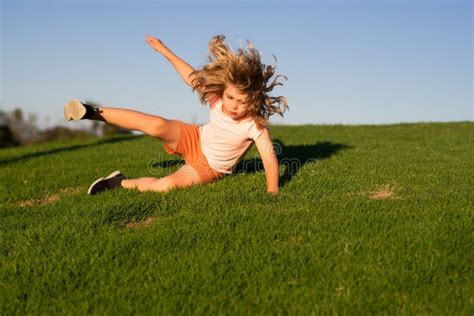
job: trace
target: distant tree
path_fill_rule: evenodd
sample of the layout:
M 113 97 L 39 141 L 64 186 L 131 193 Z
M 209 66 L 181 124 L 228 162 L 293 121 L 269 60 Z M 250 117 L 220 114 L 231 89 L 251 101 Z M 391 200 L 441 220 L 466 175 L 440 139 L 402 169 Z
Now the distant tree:
M 131 134 L 131 131 L 116 126 L 111 124 L 105 123 L 102 127 L 102 135 L 105 136 L 109 136 L 117 134 Z
M 24 120 L 24 114 L 20 108 L 15 108 L 12 112 L 9 126 L 14 139 L 17 143 L 22 144 L 28 144 L 34 142 L 38 139 L 38 129 L 36 125 L 37 115 L 33 114 L 29 114 L 28 120 Z
M 12 114 L 13 116 L 14 124 L 21 123 L 23 120 L 23 113 L 21 109 L 17 108 L 15 109 L 14 109 Z
M 1 125 L 0 128 L 0 148 L 4 148 L 13 146 L 17 146 L 19 144 L 14 138 L 10 126 L 6 125 Z
M 0 125 L 9 125 L 10 123 L 10 119 L 9 114 L 1 110 L 0 111 Z
M 47 142 L 45 141 L 60 140 L 70 139 L 85 138 L 92 136 L 88 131 L 82 130 L 73 130 L 69 128 L 61 126 L 57 126 L 55 127 L 49 128 L 41 131 L 38 137 L 40 141 Z

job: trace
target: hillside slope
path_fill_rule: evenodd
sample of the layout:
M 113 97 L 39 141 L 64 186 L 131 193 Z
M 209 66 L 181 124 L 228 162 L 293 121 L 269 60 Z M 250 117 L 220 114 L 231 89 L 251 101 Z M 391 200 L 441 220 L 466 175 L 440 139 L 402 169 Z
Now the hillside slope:
M 0 150 L 0 213 L 2 262 L 1 267 L 0 314 L 29 313 L 98 313 L 225 313 L 351 313 L 470 314 L 474 313 L 473 258 L 473 192 L 474 122 L 351 126 L 272 126 L 271 133 L 279 152 L 281 180 L 280 195 L 273 197 L 265 194 L 265 177 L 254 147 L 233 175 L 211 184 L 163 193 L 112 190 L 95 196 L 86 196 L 87 186 L 97 178 L 119 169 L 128 177 L 163 176 L 177 169 L 181 163 L 178 157 L 166 155 L 159 141 L 140 136 L 51 143 Z

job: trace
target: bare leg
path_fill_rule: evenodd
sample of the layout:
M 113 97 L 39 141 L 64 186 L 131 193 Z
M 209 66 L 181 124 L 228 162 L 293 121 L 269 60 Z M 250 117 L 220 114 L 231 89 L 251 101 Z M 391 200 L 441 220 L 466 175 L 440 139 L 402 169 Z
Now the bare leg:
M 98 120 L 112 124 L 125 129 L 141 131 L 150 136 L 158 138 L 167 144 L 172 148 L 176 148 L 179 137 L 180 130 L 179 125 L 175 120 L 169 120 L 160 116 L 147 114 L 133 110 L 105 107 L 101 107 L 98 114 L 93 117 L 94 120 Z
M 184 165 L 178 170 L 172 174 L 161 178 L 146 177 L 137 179 L 128 179 L 122 180 L 121 184 L 123 188 L 130 189 L 137 189 L 140 191 L 153 191 L 164 192 L 176 188 L 181 188 L 199 184 L 203 183 L 196 171 L 192 167 L 188 165 Z

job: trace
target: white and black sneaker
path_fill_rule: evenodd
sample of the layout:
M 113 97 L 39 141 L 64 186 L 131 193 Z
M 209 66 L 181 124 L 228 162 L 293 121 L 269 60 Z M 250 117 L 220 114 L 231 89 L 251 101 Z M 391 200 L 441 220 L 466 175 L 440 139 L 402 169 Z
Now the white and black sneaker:
M 79 100 L 75 99 L 67 103 L 64 107 L 64 117 L 66 121 L 75 120 L 75 121 L 85 119 L 92 119 L 95 114 L 99 112 L 99 110 L 97 106 L 84 103 L 80 102 Z
M 90 195 L 94 195 L 98 193 L 102 192 L 106 190 L 111 189 L 122 187 L 121 185 L 121 181 L 127 178 L 121 173 L 122 172 L 118 170 L 105 177 L 102 177 L 96 180 L 89 188 L 87 193 Z

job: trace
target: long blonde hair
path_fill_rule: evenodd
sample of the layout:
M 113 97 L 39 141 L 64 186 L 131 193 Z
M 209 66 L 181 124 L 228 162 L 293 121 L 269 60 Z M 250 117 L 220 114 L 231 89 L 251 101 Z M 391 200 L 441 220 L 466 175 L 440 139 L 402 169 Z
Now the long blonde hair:
M 277 85 L 284 85 L 276 80 L 280 77 L 287 79 L 285 75 L 277 75 L 267 87 L 268 82 L 273 75 L 276 67 L 262 64 L 259 52 L 253 46 L 251 42 L 247 41 L 248 45 L 247 51 L 241 47 L 235 53 L 224 41 L 226 36 L 222 35 L 217 35 L 212 37 L 208 45 L 209 52 L 208 59 L 209 63 L 191 73 L 193 91 L 198 90 L 201 104 L 206 104 L 213 95 L 217 95 L 222 98 L 227 85 L 230 84 L 236 88 L 241 94 L 247 95 L 247 107 L 249 114 L 260 129 L 264 127 L 265 123 L 272 114 L 277 113 L 283 117 L 283 112 L 288 109 L 288 103 L 286 98 L 282 96 L 274 97 L 266 95 Z M 276 57 L 272 55 L 274 58 L 276 64 Z

